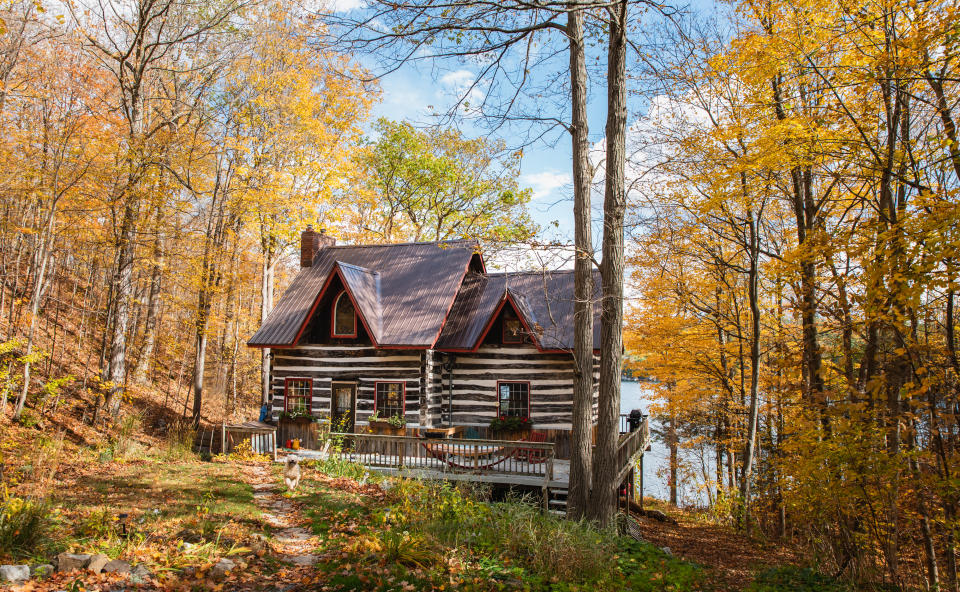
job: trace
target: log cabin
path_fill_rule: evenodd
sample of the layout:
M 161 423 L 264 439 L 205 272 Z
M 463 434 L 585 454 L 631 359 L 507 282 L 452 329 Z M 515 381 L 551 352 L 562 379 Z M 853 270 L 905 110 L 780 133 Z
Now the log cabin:
M 338 245 L 330 235 L 308 227 L 301 235 L 301 269 L 265 321 L 248 342 L 249 347 L 268 348 L 273 420 L 290 411 L 331 418 L 331 424 L 346 432 L 363 433 L 371 417 L 401 417 L 410 435 L 427 428 L 458 427 L 467 438 L 497 438 L 490 425 L 494 419 L 516 418 L 537 432 L 538 439 L 555 443 L 557 458 L 569 458 L 574 373 L 573 348 L 574 277 L 572 271 L 544 271 L 521 273 L 488 273 L 478 241 L 466 240 L 368 245 Z M 594 305 L 594 345 L 599 345 L 599 306 Z M 596 411 L 598 359 L 594 350 L 594 419 Z

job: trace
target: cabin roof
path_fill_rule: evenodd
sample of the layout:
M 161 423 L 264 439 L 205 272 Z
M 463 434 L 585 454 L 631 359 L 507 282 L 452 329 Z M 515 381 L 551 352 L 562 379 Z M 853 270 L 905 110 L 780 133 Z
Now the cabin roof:
M 256 347 L 290 347 L 298 342 L 325 291 L 336 275 L 341 279 L 374 343 L 380 347 L 435 348 L 441 350 L 473 350 L 479 344 L 502 307 L 509 302 L 532 333 L 537 346 L 544 350 L 569 350 L 573 348 L 574 275 L 572 271 L 547 271 L 512 273 L 485 273 L 482 264 L 471 266 L 471 260 L 479 251 L 479 244 L 474 239 L 436 242 L 324 247 L 318 251 L 311 266 L 300 271 L 264 323 L 247 344 Z M 594 348 L 599 346 L 599 305 L 594 305 Z M 595 302 L 599 302 L 600 276 L 595 271 Z
M 263 324 L 247 343 L 252 346 L 292 346 L 299 339 L 336 265 L 375 342 L 381 346 L 432 347 L 472 259 L 480 246 L 474 239 L 453 241 L 326 247 L 319 250 L 311 266 L 300 270 Z
M 572 349 L 574 344 L 574 271 L 538 271 L 517 273 L 469 273 L 465 279 L 436 346 L 437 349 L 468 350 L 475 348 L 504 301 L 509 300 L 525 323 L 532 331 L 539 347 L 547 350 Z M 599 347 L 600 336 L 599 306 L 594 305 L 594 346 Z M 594 302 L 598 302 L 601 288 L 599 272 L 594 272 Z

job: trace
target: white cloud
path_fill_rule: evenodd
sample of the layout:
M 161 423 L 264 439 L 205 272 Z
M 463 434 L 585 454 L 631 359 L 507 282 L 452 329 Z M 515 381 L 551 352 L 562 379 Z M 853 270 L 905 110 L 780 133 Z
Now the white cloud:
M 452 88 L 458 90 L 464 90 L 475 81 L 475 74 L 469 70 L 463 69 L 447 72 L 441 77 L 439 81 L 443 86 Z
M 530 187 L 533 191 L 533 200 L 538 201 L 548 198 L 558 199 L 562 196 L 556 195 L 556 190 L 564 187 L 572 183 L 572 175 L 567 172 L 562 172 L 554 170 L 547 170 L 534 173 L 527 173 L 520 176 L 520 184 Z
M 335 12 L 348 12 L 365 6 L 364 0 L 324 0 L 324 4 L 328 10 Z

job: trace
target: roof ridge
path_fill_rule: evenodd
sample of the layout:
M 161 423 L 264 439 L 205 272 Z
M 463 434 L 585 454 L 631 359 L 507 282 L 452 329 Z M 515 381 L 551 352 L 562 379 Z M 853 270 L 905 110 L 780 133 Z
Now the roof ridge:
M 488 272 L 484 275 L 490 276 L 495 275 L 534 275 L 557 274 L 575 273 L 575 270 L 540 270 L 540 271 L 498 272 Z
M 353 264 L 339 260 L 335 260 L 335 263 L 339 266 L 344 267 L 348 267 L 376 275 L 380 275 L 380 272 L 377 270 Z
M 324 249 L 340 249 L 377 248 L 385 248 L 401 246 L 428 245 L 436 245 L 454 243 L 462 243 L 475 244 L 479 246 L 479 241 L 475 239 L 448 239 L 440 241 L 416 241 L 395 243 L 363 244 L 356 245 L 340 244 L 324 247 Z

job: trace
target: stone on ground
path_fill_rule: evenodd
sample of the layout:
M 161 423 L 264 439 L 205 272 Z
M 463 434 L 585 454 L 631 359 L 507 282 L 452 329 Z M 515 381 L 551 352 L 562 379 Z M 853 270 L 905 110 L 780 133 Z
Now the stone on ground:
M 84 568 L 91 558 L 89 554 L 60 553 L 57 557 L 57 571 L 62 572 L 67 572 Z
M 281 559 L 300 567 L 309 567 L 315 565 L 319 559 L 316 555 L 290 555 L 282 556 Z
M 143 565 L 138 565 L 133 567 L 130 578 L 131 582 L 135 584 L 143 584 L 146 580 L 152 576 L 151 572 Z
M 212 574 L 216 577 L 222 577 L 235 568 L 236 564 L 231 559 L 222 558 L 213 566 L 212 570 Z
M 30 577 L 30 569 L 28 565 L 2 565 L 0 568 L 0 582 L 15 582 L 28 580 Z
M 122 560 L 113 560 L 104 565 L 102 571 L 106 573 L 130 573 L 132 569 L 130 563 Z
M 31 576 L 38 579 L 42 579 L 45 578 L 54 572 L 54 566 L 50 564 L 40 564 L 42 565 L 31 566 Z
M 102 554 L 96 554 L 91 556 L 86 566 L 88 570 L 94 573 L 100 573 L 107 564 L 111 561 L 110 558 Z

